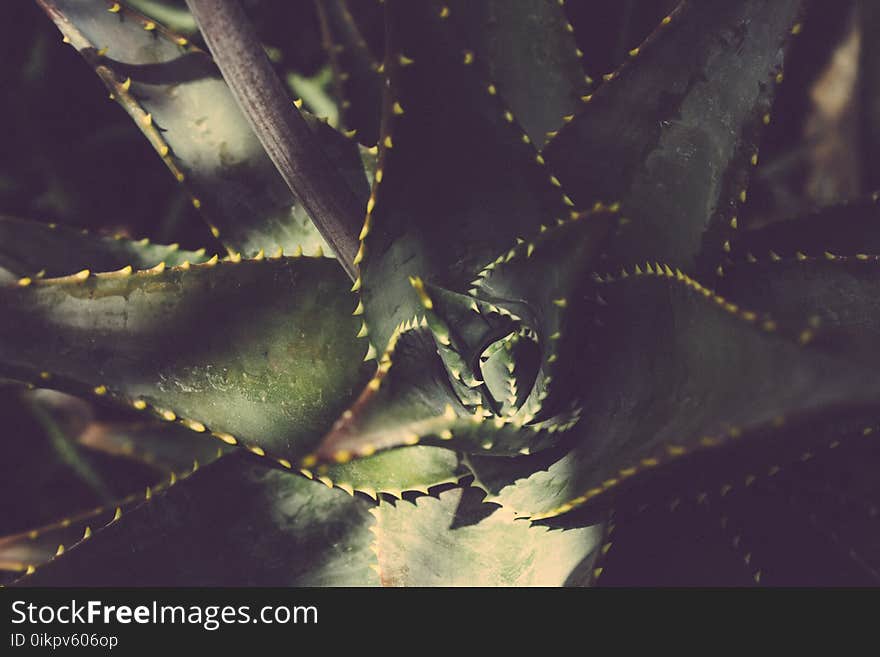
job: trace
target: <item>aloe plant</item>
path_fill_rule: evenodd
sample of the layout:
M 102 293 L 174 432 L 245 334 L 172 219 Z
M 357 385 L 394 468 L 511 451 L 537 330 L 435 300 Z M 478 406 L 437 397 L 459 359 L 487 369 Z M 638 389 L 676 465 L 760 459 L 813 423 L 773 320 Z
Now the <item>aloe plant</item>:
M 160 481 L 105 505 L 0 540 L 0 567 L 19 572 L 20 585 L 584 585 L 594 583 L 862 583 L 878 579 L 876 445 L 880 380 L 876 377 L 878 245 L 876 196 L 763 227 L 756 226 L 747 196 L 790 46 L 802 31 L 806 0 L 694 0 L 669 9 L 645 38 L 617 53 L 635 28 L 627 21 L 607 54 L 614 72 L 591 76 L 578 20 L 601 2 L 454 0 L 318 1 L 321 32 L 335 78 L 343 125 L 335 127 L 307 112 L 278 79 L 249 20 L 235 2 L 188 1 L 210 52 L 117 1 L 36 0 L 158 152 L 227 252 L 192 251 L 9 218 L 1 220 L 0 265 L 10 273 L 0 292 L 0 376 L 126 409 L 141 420 L 99 424 L 72 437 L 93 449 L 149 460 L 164 476 Z

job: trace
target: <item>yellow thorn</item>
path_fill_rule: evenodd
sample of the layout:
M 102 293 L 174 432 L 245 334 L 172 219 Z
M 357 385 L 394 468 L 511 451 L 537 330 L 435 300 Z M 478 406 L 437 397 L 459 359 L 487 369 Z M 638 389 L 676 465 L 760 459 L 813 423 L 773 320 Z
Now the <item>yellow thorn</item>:
M 55 556 L 57 557 L 62 555 L 64 553 L 65 549 L 63 544 L 59 544 L 56 550 Z
M 491 95 L 495 95 L 497 94 L 497 90 L 494 84 L 489 84 L 487 88 L 488 93 Z
M 118 2 L 114 2 L 108 9 L 108 11 L 112 13 L 116 13 L 120 12 L 121 8 L 121 6 Z
M 463 54 L 463 61 L 465 65 L 469 65 L 473 63 L 474 59 L 474 52 L 467 50 Z
M 18 280 L 17 284 L 22 287 L 25 287 L 31 285 L 33 281 L 30 277 L 25 277 L 18 279 Z
M 146 21 L 144 25 L 143 24 L 143 29 L 147 31 L 151 31 L 156 29 L 156 25 L 157 24 L 152 21 Z
M 255 446 L 248 446 L 249 451 L 253 453 L 258 456 L 263 457 L 265 456 L 265 452 L 261 447 L 257 446 L 253 445 Z
M 99 395 L 105 395 L 107 392 L 107 388 L 103 385 L 99 385 L 93 389 L 94 394 Z
M 145 126 L 151 126 L 152 124 L 152 117 L 151 113 L 147 113 L 142 117 L 142 121 Z
M 732 229 L 737 229 L 738 227 L 738 220 L 736 216 L 732 217 L 729 224 Z
M 92 531 L 90 527 L 91 526 L 86 526 L 83 535 L 82 540 L 86 540 L 92 536 Z
M 113 519 L 114 522 L 119 520 L 122 516 L 122 512 L 121 507 L 116 507 L 115 513 Z
M 450 11 L 448 7 L 447 6 L 443 6 L 439 12 L 439 16 L 444 19 L 448 17 L 450 15 Z
M 173 421 L 177 418 L 176 413 L 170 410 L 160 410 L 160 415 L 164 420 L 169 422 Z
M 392 107 L 392 110 L 395 115 L 400 115 L 404 114 L 404 110 L 399 102 L 395 101 Z
M 383 146 L 384 144 L 385 148 L 390 149 L 393 147 L 393 143 L 392 139 L 390 135 L 387 135 L 383 141 Z
M 132 404 L 133 407 L 138 410 L 142 410 L 146 409 L 147 405 L 148 404 L 144 401 L 139 399 L 133 401 Z

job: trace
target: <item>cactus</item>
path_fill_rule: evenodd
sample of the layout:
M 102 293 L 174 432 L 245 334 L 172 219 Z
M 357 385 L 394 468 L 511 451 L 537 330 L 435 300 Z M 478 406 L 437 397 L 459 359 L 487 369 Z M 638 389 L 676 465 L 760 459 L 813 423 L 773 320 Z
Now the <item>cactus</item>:
M 616 68 L 595 76 L 580 19 L 591 11 L 614 12 L 603 1 L 318 0 L 316 12 L 339 100 L 341 127 L 314 116 L 282 87 L 238 3 L 188 0 L 210 52 L 117 1 L 36 0 L 137 126 L 184 190 L 226 252 L 194 251 L 11 218 L 0 218 L 0 265 L 7 273 L 0 291 L 0 374 L 9 385 L 54 390 L 121 410 L 120 418 L 73 429 L 44 396 L 29 402 L 77 447 L 148 464 L 161 478 L 116 498 L 104 485 L 105 504 L 0 539 L 0 565 L 21 585 L 586 585 L 598 583 L 866 583 L 880 579 L 877 546 L 877 358 L 880 243 L 877 196 L 824 207 L 804 216 L 760 226 L 749 197 L 763 134 L 773 130 L 773 108 L 809 9 L 807 0 L 687 0 L 658 16 L 644 39 L 634 19 L 620 15 L 620 38 L 595 56 Z

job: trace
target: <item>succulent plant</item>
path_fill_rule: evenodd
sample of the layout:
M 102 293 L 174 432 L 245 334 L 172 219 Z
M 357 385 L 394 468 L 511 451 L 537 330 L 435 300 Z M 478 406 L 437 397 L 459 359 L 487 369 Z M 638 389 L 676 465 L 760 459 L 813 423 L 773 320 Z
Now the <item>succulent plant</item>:
M 601 2 L 465 0 L 318 1 L 318 13 L 339 100 L 340 129 L 306 111 L 277 78 L 242 10 L 233 2 L 188 0 L 210 52 L 117 1 L 36 0 L 154 147 L 227 252 L 195 251 L 15 219 L 0 220 L 0 265 L 10 274 L 0 293 L 0 376 L 121 408 L 142 420 L 93 425 L 78 440 L 105 453 L 137 455 L 164 471 L 165 478 L 119 500 L 0 540 L 0 563 L 23 585 L 581 585 L 599 583 L 864 583 L 879 579 L 875 429 L 880 382 L 876 375 L 880 238 L 876 197 L 831 206 L 792 220 L 759 225 L 747 196 L 790 46 L 802 31 L 806 0 L 692 0 L 658 14 L 647 38 L 628 44 L 609 72 L 593 80 L 577 16 L 610 9 Z M 61 425 L 56 397 L 34 404 Z

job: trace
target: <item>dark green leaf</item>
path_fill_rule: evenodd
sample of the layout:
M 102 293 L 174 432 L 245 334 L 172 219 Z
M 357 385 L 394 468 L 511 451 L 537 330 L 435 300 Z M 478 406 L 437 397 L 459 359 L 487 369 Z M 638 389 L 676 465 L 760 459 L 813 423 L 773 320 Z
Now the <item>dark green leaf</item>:
M 487 462 L 496 472 L 481 473 L 479 464 L 475 465 L 480 481 L 493 480 L 499 503 L 533 517 L 557 515 L 595 499 L 631 477 L 680 456 L 725 444 L 729 439 L 751 435 L 784 422 L 806 421 L 836 410 L 869 408 L 880 399 L 876 377 L 853 365 L 796 344 L 780 335 L 775 322 L 715 296 L 689 279 L 669 277 L 661 267 L 659 275 L 639 275 L 598 286 L 609 304 L 600 316 L 604 326 L 584 349 L 582 365 L 590 374 L 581 393 L 585 401 L 584 414 L 567 441 L 571 451 L 524 480 L 529 473 L 501 460 Z M 508 487 L 504 488 L 500 468 L 511 470 Z
M 537 233 L 540 224 L 568 216 L 569 210 L 533 147 L 484 74 L 482 61 L 464 46 L 442 5 L 436 2 L 397 2 L 386 2 L 389 22 L 389 53 L 385 69 L 391 80 L 386 100 L 386 118 L 380 143 L 381 184 L 375 185 L 364 232 L 362 273 L 363 297 L 371 340 L 378 350 L 385 347 L 395 327 L 421 310 L 421 303 L 406 278 L 411 275 L 455 291 L 466 291 L 473 276 L 519 237 Z
M 345 0 L 320 0 L 317 5 L 325 48 L 332 64 L 341 105 L 343 121 L 346 126 L 357 131 L 357 138 L 362 144 L 375 145 L 378 138 L 382 99 L 383 78 L 378 71 L 379 65 L 373 56 Z
M 795 257 L 798 252 L 812 256 L 821 256 L 826 252 L 842 255 L 871 254 L 880 254 L 880 196 L 876 195 L 870 197 L 823 208 L 806 215 L 773 223 L 759 229 L 743 231 L 733 243 L 730 259 L 736 261 L 750 259 L 750 255 L 760 260 L 771 258 L 771 252 L 781 256 Z
M 548 132 L 559 130 L 564 117 L 573 114 L 580 105 L 580 97 L 587 93 L 588 87 L 573 34 L 561 3 L 543 0 L 456 0 L 447 4 L 456 23 L 464 32 L 466 42 L 486 65 L 489 75 L 534 143 L 543 144 Z
M 164 262 L 168 267 L 186 263 L 197 264 L 207 260 L 204 249 L 189 251 L 179 249 L 178 245 L 159 245 L 150 243 L 148 239 L 136 240 L 95 235 L 67 227 L 8 217 L 0 217 L 0 265 L 21 277 L 32 277 L 41 272 L 48 277 L 66 276 L 87 269 L 106 272 L 130 266 L 136 269 L 147 269 Z
M 428 444 L 467 451 L 494 454 L 514 454 L 540 450 L 556 442 L 556 434 L 570 427 L 577 419 L 576 414 L 570 413 L 547 422 L 528 425 L 518 418 L 496 416 L 481 406 L 470 408 L 463 404 L 452 387 L 447 370 L 437 352 L 430 332 L 422 328 L 409 327 L 398 334 L 388 352 L 380 359 L 378 372 L 358 399 L 336 424 L 307 463 L 312 459 L 328 462 L 347 462 L 353 458 L 369 456 L 378 451 L 403 445 Z
M 373 512 L 376 519 L 374 530 L 382 585 L 389 586 L 552 586 L 587 584 L 592 576 L 592 563 L 598 553 L 601 531 L 599 527 L 588 527 L 565 530 L 552 530 L 516 520 L 512 511 L 482 502 L 483 492 L 473 488 L 455 489 L 443 492 L 437 497 L 421 497 L 412 502 L 381 503 Z
M 333 260 L 320 258 L 208 263 L 129 275 L 73 276 L 0 289 L 0 370 L 14 377 L 78 393 L 94 394 L 155 412 L 161 419 L 177 420 L 198 432 L 210 431 L 227 442 L 240 441 L 258 451 L 293 460 L 318 439 L 347 404 L 360 383 L 365 343 L 355 337 L 356 325 L 345 277 Z
M 65 36 L 93 67 L 116 99 L 131 116 L 177 178 L 186 185 L 215 233 L 230 251 L 252 256 L 263 250 L 268 256 L 280 249 L 292 255 L 299 246 L 310 255 L 320 246 L 326 254 L 331 253 L 269 159 L 209 56 L 151 20 L 126 8 L 110 11 L 117 3 L 102 2 L 84 3 L 69 0 L 39 0 Z M 307 117 L 329 157 L 343 172 L 353 191 L 365 203 L 368 192 L 357 145 L 314 117 Z
M 622 226 L 608 251 L 610 268 L 650 259 L 691 270 L 705 243 L 704 264 L 714 266 L 740 204 L 763 120 L 770 108 L 788 37 L 799 13 L 803 0 L 729 2 L 725 0 L 703 0 L 684 3 L 609 82 L 600 87 L 579 113 L 544 150 L 549 164 L 556 169 L 565 188 L 582 205 L 598 200 L 621 203 L 629 222 Z
M 377 585 L 380 581 L 374 569 L 376 556 L 369 548 L 373 540 L 368 502 L 282 470 L 262 468 L 240 455 L 233 455 L 205 468 L 122 517 L 21 581 L 27 585 L 219 586 L 288 586 Z
M 859 362 L 876 361 L 880 339 L 880 257 L 830 256 L 815 258 L 787 257 L 777 261 L 769 258 L 755 263 L 740 263 L 727 269 L 718 289 L 737 302 L 762 311 L 772 311 L 781 322 L 805 327 L 799 339 L 823 349 Z

